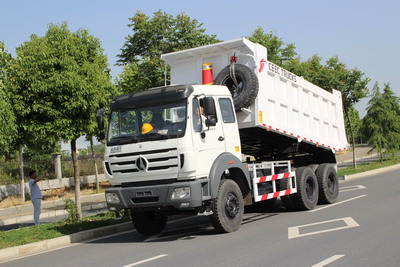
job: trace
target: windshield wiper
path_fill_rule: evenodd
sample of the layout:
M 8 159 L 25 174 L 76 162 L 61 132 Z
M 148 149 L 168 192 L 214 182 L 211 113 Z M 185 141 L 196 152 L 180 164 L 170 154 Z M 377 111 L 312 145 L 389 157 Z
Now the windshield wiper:
M 163 134 L 158 131 L 159 132 L 154 132 L 148 133 L 144 135 L 141 136 L 146 140 L 147 139 L 152 140 L 169 139 L 175 136 L 173 135 L 167 134 Z
M 130 142 L 142 139 L 141 137 L 137 136 L 117 136 L 119 137 L 114 137 L 110 139 L 110 143 L 121 144 L 130 143 Z

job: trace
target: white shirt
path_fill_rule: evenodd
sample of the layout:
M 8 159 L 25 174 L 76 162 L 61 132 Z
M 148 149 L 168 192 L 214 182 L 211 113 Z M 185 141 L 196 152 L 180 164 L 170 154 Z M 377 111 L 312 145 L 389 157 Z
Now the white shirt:
M 29 185 L 31 197 L 31 199 L 41 199 L 42 197 L 42 195 L 39 187 L 36 182 L 35 184 L 35 179 L 30 178 L 29 181 Z

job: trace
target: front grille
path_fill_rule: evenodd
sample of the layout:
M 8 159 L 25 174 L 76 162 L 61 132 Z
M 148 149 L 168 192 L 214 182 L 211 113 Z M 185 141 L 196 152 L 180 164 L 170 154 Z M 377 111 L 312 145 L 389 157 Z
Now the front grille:
M 152 154 L 164 153 L 172 151 L 177 150 L 177 148 L 168 148 L 170 149 L 155 150 L 139 152 L 126 153 L 116 154 L 109 155 L 109 157 L 113 157 L 118 158 L 127 157 L 143 155 Z
M 123 175 L 141 172 L 143 174 L 155 171 L 162 171 L 175 172 L 179 166 L 177 148 L 170 148 L 168 149 L 164 149 L 144 151 L 128 153 L 124 153 L 116 154 L 109 155 L 109 161 L 111 172 L 114 174 L 119 174 Z
M 154 167 L 150 167 L 149 166 L 148 171 L 160 170 L 163 170 L 175 167 L 178 167 L 177 163 L 176 165 L 169 165 Z
M 139 172 L 139 170 L 137 169 L 126 169 L 124 170 L 114 170 L 113 173 L 132 173 Z

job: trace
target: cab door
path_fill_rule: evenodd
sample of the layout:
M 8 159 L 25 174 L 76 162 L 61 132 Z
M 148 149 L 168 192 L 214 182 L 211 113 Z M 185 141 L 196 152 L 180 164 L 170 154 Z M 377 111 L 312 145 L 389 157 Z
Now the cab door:
M 220 119 L 225 139 L 225 150 L 231 153 L 237 157 L 241 160 L 241 150 L 240 137 L 236 118 L 231 98 L 227 97 L 218 97 L 218 106 L 219 106 L 218 110 L 220 114 Z
M 204 177 L 208 176 L 211 167 L 217 157 L 225 151 L 225 140 L 223 128 L 222 124 L 222 120 L 219 118 L 219 114 L 217 113 L 215 126 L 206 126 L 205 122 L 206 116 L 202 112 L 202 107 L 200 104 L 200 98 L 192 98 L 192 115 L 193 139 L 194 149 L 198 156 L 197 159 L 197 177 Z M 214 96 L 214 105 L 217 103 L 216 99 Z

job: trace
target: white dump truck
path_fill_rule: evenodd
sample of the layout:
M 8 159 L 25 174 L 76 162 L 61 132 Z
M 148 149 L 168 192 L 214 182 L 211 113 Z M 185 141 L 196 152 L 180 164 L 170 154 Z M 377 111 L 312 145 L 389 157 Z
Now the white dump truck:
M 243 38 L 162 55 L 162 59 L 171 67 L 171 85 L 117 96 L 112 101 L 109 112 L 104 165 L 105 174 L 113 186 L 106 190 L 106 202 L 111 211 L 130 209 L 134 226 L 141 234 L 150 235 L 161 232 L 165 226 L 169 215 L 186 212 L 194 212 L 200 215 L 207 215 L 215 229 L 220 232 L 232 232 L 239 228 L 243 218 L 244 206 L 254 204 L 272 206 L 279 197 L 288 210 L 311 210 L 318 204 L 333 204 L 338 196 L 338 178 L 336 172 L 335 151 L 346 150 L 347 144 L 343 119 L 341 94 L 337 91 L 329 92 L 268 61 L 266 48 Z M 101 110 L 98 114 L 99 126 L 103 126 L 103 116 Z

